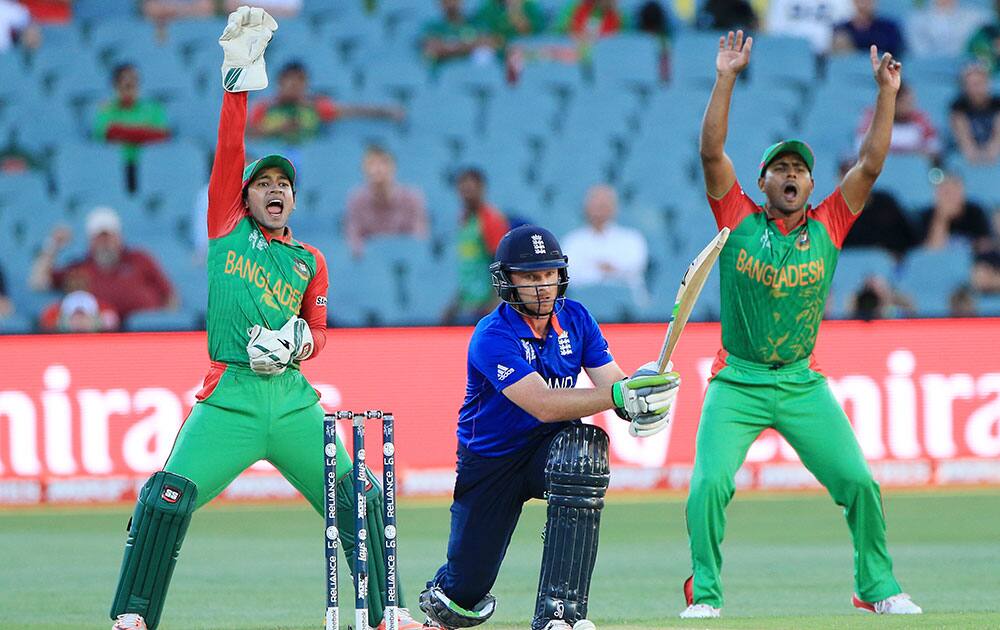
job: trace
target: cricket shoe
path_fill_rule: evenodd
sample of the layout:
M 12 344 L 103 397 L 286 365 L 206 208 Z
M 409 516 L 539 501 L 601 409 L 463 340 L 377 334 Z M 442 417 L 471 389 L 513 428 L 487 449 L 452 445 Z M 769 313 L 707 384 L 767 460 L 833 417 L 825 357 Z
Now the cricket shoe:
M 126 613 L 117 616 L 115 623 L 112 628 L 112 630 L 148 630 L 147 624 L 141 615 L 133 613 Z
M 871 612 L 877 614 L 922 614 L 922 609 L 912 601 L 911 597 L 905 593 L 900 593 L 877 602 L 871 603 L 863 601 L 855 594 L 852 598 L 852 602 L 855 608 Z
M 408 609 L 401 607 L 397 609 L 398 630 L 422 630 L 426 625 L 416 621 L 412 616 Z M 387 626 L 385 618 L 384 618 L 375 630 L 386 630 Z
M 685 610 L 680 613 L 679 617 L 685 619 L 695 619 L 716 618 L 720 617 L 721 609 L 713 607 L 707 604 L 690 604 Z

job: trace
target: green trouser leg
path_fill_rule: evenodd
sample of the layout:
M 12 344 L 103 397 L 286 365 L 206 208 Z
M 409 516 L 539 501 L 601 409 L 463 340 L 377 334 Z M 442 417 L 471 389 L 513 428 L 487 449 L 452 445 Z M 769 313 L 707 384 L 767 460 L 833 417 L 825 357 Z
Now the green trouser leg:
M 851 533 L 854 550 L 854 573 L 855 591 L 861 599 L 870 602 L 879 601 L 903 591 L 893 575 L 892 564 L 886 545 L 886 526 L 879 485 L 873 478 L 847 417 L 830 390 L 824 377 L 817 375 L 816 382 L 806 385 L 786 384 L 787 394 L 779 398 L 776 429 L 797 452 L 803 464 L 829 492 L 836 504 L 842 507 Z
M 197 507 L 202 506 L 223 491 L 239 474 L 259 460 L 268 460 L 302 494 L 318 513 L 324 514 L 325 476 L 323 462 L 323 411 L 312 388 L 299 372 L 290 370 L 276 377 L 260 378 L 249 371 L 229 366 L 212 395 L 195 406 L 179 433 L 172 452 L 164 469 L 191 479 L 198 487 Z M 378 484 L 372 484 L 379 497 L 369 494 L 369 523 L 370 593 L 381 593 L 381 597 L 370 597 L 369 620 L 374 627 L 381 623 L 386 588 L 382 552 L 384 548 L 384 527 L 371 527 L 374 510 L 380 519 L 381 492 Z M 353 488 L 338 483 L 338 524 L 349 559 L 353 551 Z M 349 479 L 352 471 L 351 459 L 338 436 L 337 443 L 337 479 Z
M 796 365 L 778 370 L 736 362 L 730 356 L 730 366 L 723 369 L 709 385 L 698 430 L 696 459 L 687 506 L 687 519 L 692 556 L 694 602 L 720 607 L 723 603 L 721 580 L 721 546 L 725 531 L 725 509 L 736 490 L 733 481 L 750 445 L 763 429 L 772 426 L 795 448 L 803 463 L 828 490 L 837 504 L 843 506 L 853 538 L 855 554 L 855 587 L 859 596 L 867 601 L 878 601 L 902 591 L 892 575 L 892 565 L 885 545 L 885 524 L 878 485 L 873 480 L 845 414 L 835 399 L 822 375 Z

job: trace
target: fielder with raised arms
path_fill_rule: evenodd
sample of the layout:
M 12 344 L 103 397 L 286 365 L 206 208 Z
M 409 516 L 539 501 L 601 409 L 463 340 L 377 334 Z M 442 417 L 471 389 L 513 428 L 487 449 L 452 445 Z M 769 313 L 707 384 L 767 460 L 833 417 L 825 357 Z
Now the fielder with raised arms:
M 568 261 L 554 235 L 542 228 L 526 224 L 508 232 L 500 241 L 491 271 L 493 285 L 502 303 L 478 323 L 469 344 L 466 395 L 458 418 L 458 459 L 447 560 L 420 597 L 420 607 L 428 616 L 428 626 L 452 629 L 480 625 L 493 614 L 496 603 L 490 592 L 525 502 L 532 498 L 547 499 L 548 507 L 538 591 L 532 630 L 591 630 L 595 627 L 587 618 L 589 587 L 597 553 L 600 516 L 609 479 L 608 436 L 600 427 L 582 424 L 580 418 L 611 409 L 630 422 L 633 435 L 650 435 L 664 428 L 680 381 L 676 372 L 658 373 L 656 361 L 646 364 L 629 379 L 615 362 L 596 321 L 580 303 L 564 298 L 569 280 Z M 595 387 L 575 388 L 581 370 L 585 370 Z
M 224 88 L 217 147 L 209 185 L 208 234 L 209 297 L 207 326 L 210 369 L 192 410 L 182 427 L 163 470 L 154 474 L 144 485 L 131 520 L 119 580 L 110 613 L 116 630 L 155 628 L 159 622 L 173 568 L 193 512 L 223 491 L 240 473 L 259 460 L 268 460 L 320 513 L 324 512 L 323 414 L 318 395 L 299 370 L 299 363 L 317 355 L 325 345 L 328 279 L 325 259 L 318 250 L 293 238 L 287 222 L 295 206 L 295 168 L 281 155 L 267 155 L 244 167 L 244 136 L 247 114 L 247 92 L 267 87 L 263 53 L 278 25 L 264 10 L 245 6 L 232 13 L 219 41 L 224 51 L 223 80 Z M 372 560 L 369 624 L 382 627 L 385 584 L 382 556 L 384 548 L 380 484 L 369 472 L 368 552 Z M 353 523 L 355 506 L 349 455 L 337 438 L 337 492 L 339 528 L 345 552 L 350 558 L 355 544 Z M 399 628 L 410 630 L 422 627 L 401 609 Z
M 854 606 L 877 613 L 918 614 L 921 610 L 897 584 L 886 547 L 886 531 L 879 486 L 873 479 L 845 413 L 835 399 L 824 376 L 817 371 L 812 355 L 837 259 L 846 234 L 862 210 L 885 161 L 890 144 L 896 97 L 900 84 L 900 65 L 888 53 L 879 58 L 873 45 L 871 63 L 878 90 L 873 121 L 864 138 L 857 163 L 847 173 L 838 187 L 815 208 L 806 204 L 813 189 L 813 151 L 803 142 L 789 139 L 767 148 L 763 155 L 757 185 L 767 198 L 764 206 L 758 206 L 740 187 L 731 160 L 724 151 L 730 103 L 737 75 L 748 66 L 753 42 L 740 31 L 721 38 L 716 61 L 717 78 L 703 121 L 700 150 L 709 203 L 719 228 L 731 228 L 730 238 L 720 254 L 722 344 L 705 397 L 697 438 L 695 463 L 686 512 L 694 575 L 683 584 L 688 607 L 680 615 L 685 618 L 718 617 L 722 606 L 721 547 L 726 525 L 725 509 L 734 494 L 734 477 L 752 443 L 765 428 L 774 428 L 790 443 L 806 466 L 844 509 L 854 545 Z

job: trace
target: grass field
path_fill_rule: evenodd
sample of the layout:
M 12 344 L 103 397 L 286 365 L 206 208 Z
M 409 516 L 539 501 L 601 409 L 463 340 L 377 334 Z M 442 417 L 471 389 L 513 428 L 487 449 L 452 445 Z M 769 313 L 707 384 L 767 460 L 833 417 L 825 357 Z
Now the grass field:
M 886 492 L 890 544 L 899 580 L 928 613 L 920 618 L 883 618 L 856 612 L 850 607 L 852 562 L 848 531 L 839 510 L 824 494 L 743 495 L 730 508 L 724 572 L 727 598 L 723 619 L 684 623 L 675 616 L 683 607 L 680 585 L 689 572 L 682 498 L 675 495 L 612 496 L 605 511 L 589 615 L 601 630 L 633 628 L 1000 628 L 1000 489 L 940 493 Z M 322 524 L 318 516 L 299 505 L 251 506 L 206 507 L 193 521 L 174 578 L 161 628 L 187 630 L 216 628 L 319 629 L 323 611 Z M 108 629 L 107 610 L 116 578 L 129 506 L 109 508 L 7 510 L 0 514 L 0 629 Z M 544 504 L 534 501 L 525 511 L 494 591 L 500 601 L 491 628 L 526 628 L 531 615 L 539 567 Z M 399 518 L 401 570 L 409 602 L 444 558 L 448 521 L 445 501 L 402 502 Z M 349 604 L 342 617 L 347 624 L 354 593 L 345 581 L 340 597 Z

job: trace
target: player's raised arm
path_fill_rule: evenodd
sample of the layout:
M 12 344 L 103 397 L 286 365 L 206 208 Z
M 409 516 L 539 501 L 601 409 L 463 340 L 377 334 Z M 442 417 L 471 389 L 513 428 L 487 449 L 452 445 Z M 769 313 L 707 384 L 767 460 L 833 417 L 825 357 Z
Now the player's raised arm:
M 891 54 L 885 53 L 879 58 L 877 48 L 873 45 L 870 50 L 871 63 L 878 90 L 872 122 L 864 137 L 860 148 L 858 161 L 846 174 L 841 184 L 841 191 L 852 213 L 857 214 L 863 209 L 872 188 L 882 169 L 890 146 L 895 109 L 896 97 L 901 81 L 901 64 L 893 58 Z
M 263 9 L 242 7 L 229 15 L 228 23 L 218 42 L 225 52 L 222 70 L 223 86 L 225 90 L 220 117 L 217 146 L 209 185 L 208 230 L 209 238 L 216 238 L 229 232 L 246 213 L 242 198 L 243 172 L 245 161 L 244 136 L 247 117 L 247 91 L 264 89 L 268 85 L 263 54 L 278 24 Z
M 727 135 L 729 110 L 733 91 L 737 77 L 748 65 L 753 42 L 752 37 L 744 39 L 743 31 L 731 32 L 726 36 L 720 38 L 716 64 L 717 76 L 709 102 L 704 115 L 700 139 L 700 152 L 707 192 L 710 197 L 717 199 L 722 198 L 732 187 L 736 180 L 736 175 L 731 159 L 726 155 L 724 147 Z

